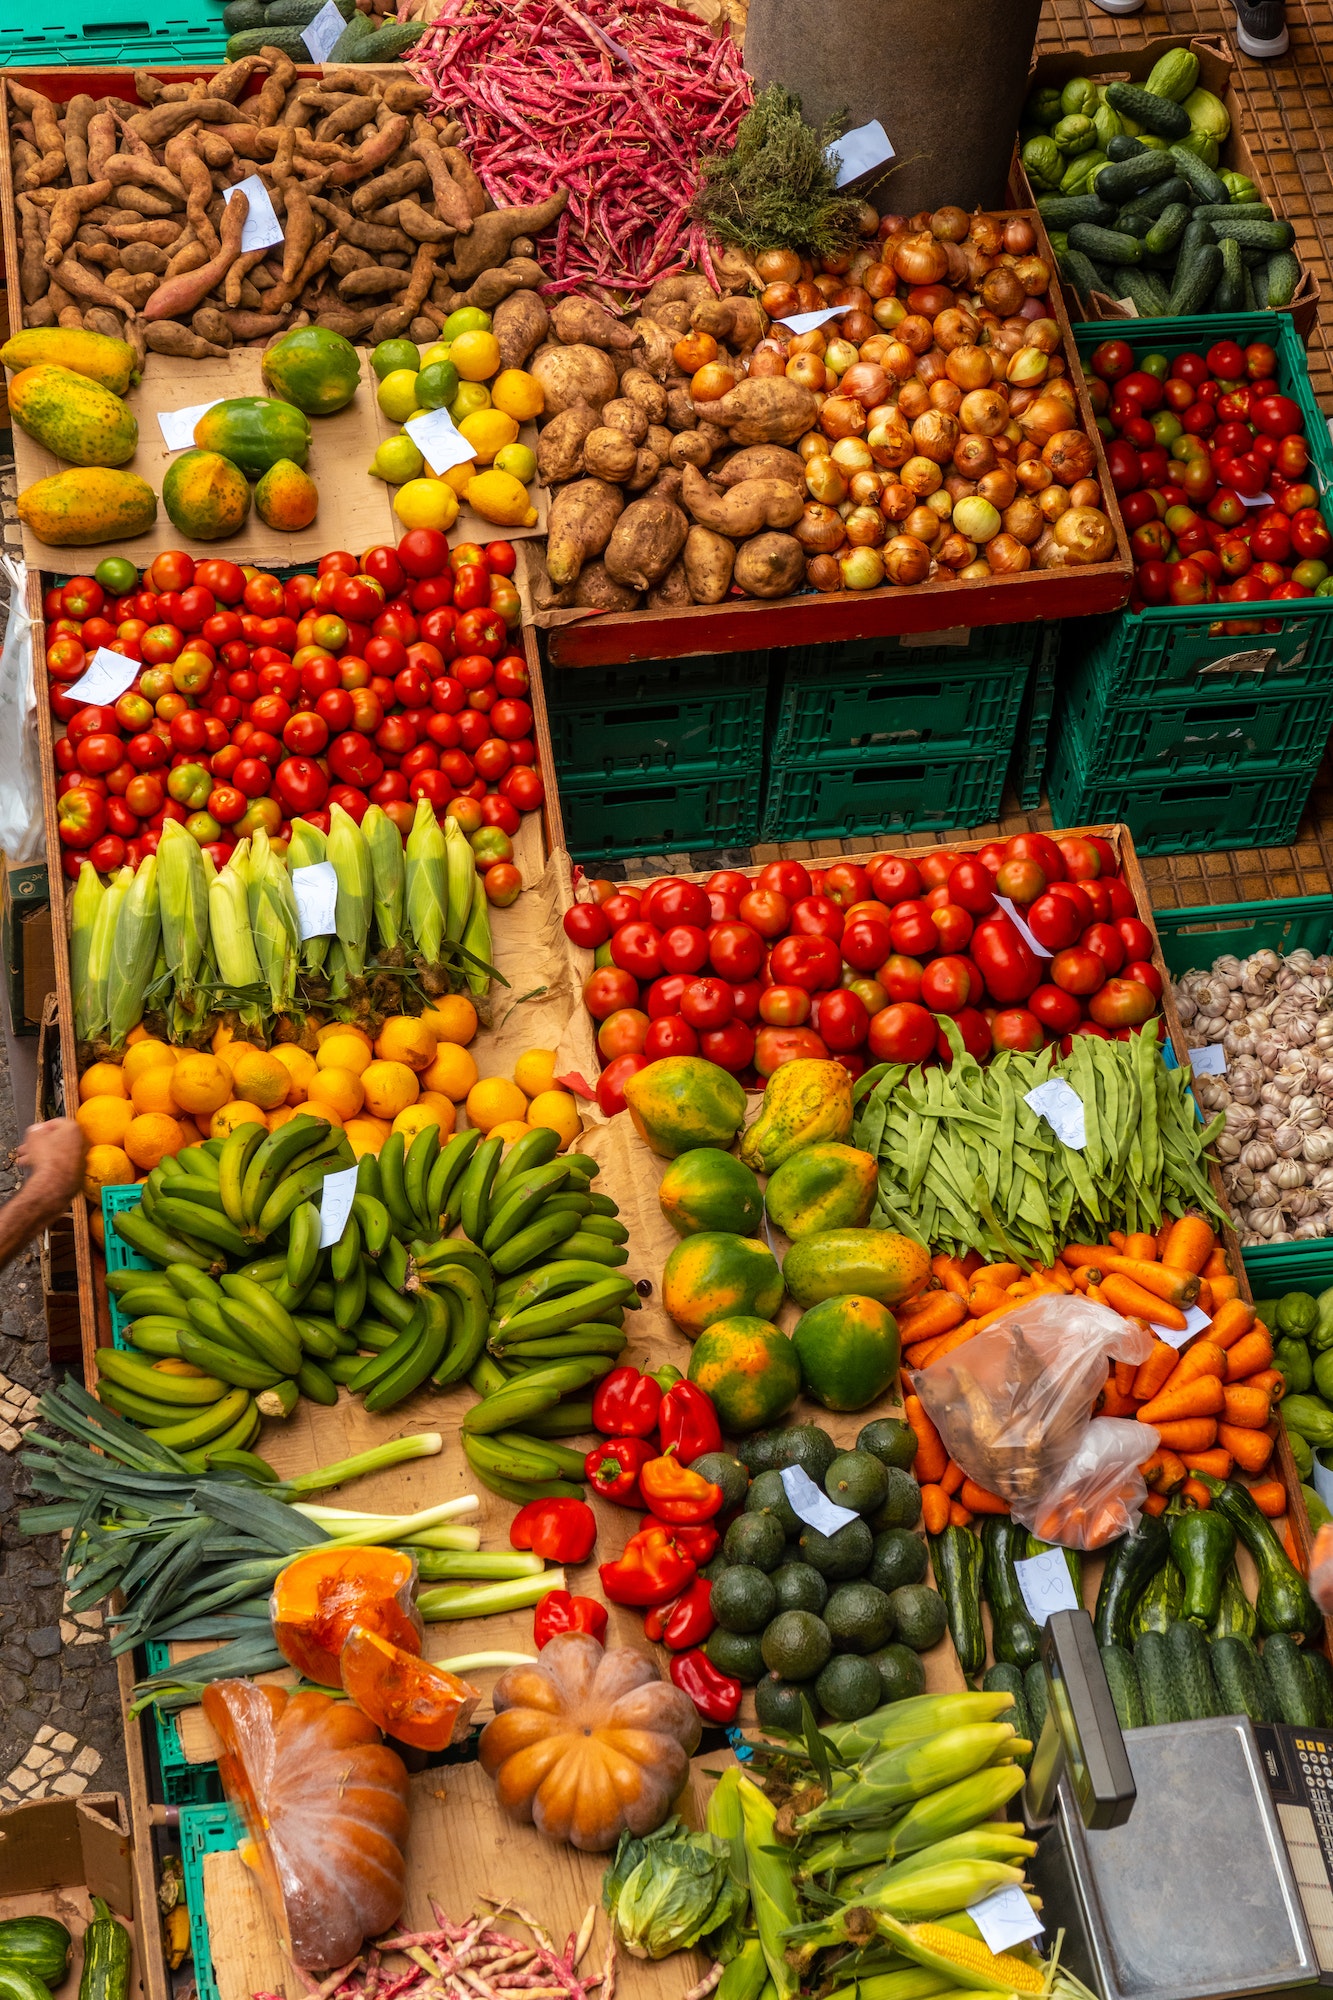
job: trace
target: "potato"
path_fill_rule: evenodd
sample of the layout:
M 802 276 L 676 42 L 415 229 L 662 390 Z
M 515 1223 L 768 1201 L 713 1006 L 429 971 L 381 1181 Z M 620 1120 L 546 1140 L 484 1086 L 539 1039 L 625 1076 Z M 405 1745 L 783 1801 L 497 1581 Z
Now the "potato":
M 738 551 L 734 572 L 734 582 L 748 595 L 761 598 L 779 598 L 794 593 L 804 580 L 805 558 L 801 544 L 792 535 L 770 532 L 759 535 L 744 543 Z
M 669 457 L 672 464 L 683 469 L 687 465 L 701 469 L 709 465 L 713 457 L 713 447 L 699 430 L 681 432 L 672 436 Z
M 682 388 L 672 388 L 667 395 L 667 425 L 675 433 L 694 429 L 698 422 L 698 416 L 688 391 Z
M 632 476 L 637 466 L 638 450 L 633 441 L 622 431 L 610 426 L 599 425 L 586 436 L 583 446 L 584 470 L 593 476 L 620 484 Z
M 547 568 L 552 581 L 558 588 L 576 581 L 584 562 L 604 551 L 625 505 L 617 486 L 598 479 L 588 479 L 563 487 L 552 500 L 547 527 Z M 633 582 L 630 577 L 620 577 L 618 581 Z
M 754 445 L 734 452 L 719 464 L 709 469 L 712 482 L 728 488 L 751 478 L 777 478 L 795 486 L 804 494 L 805 488 L 805 465 L 797 452 L 775 445 Z
M 682 470 L 681 501 L 699 525 L 741 541 L 766 528 L 790 528 L 799 521 L 804 510 L 804 496 L 784 480 L 759 478 L 743 480 L 721 495 L 695 466 L 688 464 Z
M 620 381 L 621 396 L 631 400 L 643 409 L 650 425 L 665 425 L 667 416 L 667 393 L 663 385 L 643 368 L 632 368 L 624 373 Z
M 647 447 L 664 463 L 669 459 L 674 435 L 664 424 L 650 423 L 645 442 Z
M 664 576 L 678 557 L 688 534 L 689 524 L 681 509 L 666 497 L 652 495 L 633 501 L 618 518 L 605 549 L 606 568 L 614 580 L 638 590 L 648 590 Z
M 687 605 L 693 602 L 682 559 L 678 558 L 657 585 L 647 594 L 647 608 L 673 608 Z
M 635 335 L 630 327 L 614 318 L 605 308 L 586 298 L 564 297 L 557 303 L 551 315 L 557 338 L 565 345 L 587 344 L 603 350 L 620 349 L 627 350 L 633 346 Z
M 639 447 L 636 452 L 635 466 L 632 472 L 622 483 L 628 492 L 640 491 L 652 485 L 659 475 L 662 463 L 657 454 L 646 447 Z
M 794 444 L 815 423 L 820 401 L 813 391 L 784 376 L 759 378 L 747 378 L 709 407 L 709 416 L 726 426 L 733 442 L 739 445 Z
M 628 611 L 638 608 L 641 594 L 632 588 L 617 582 L 610 576 L 602 559 L 597 559 L 585 565 L 571 591 L 571 601 L 575 606 L 616 611 Z
M 687 302 L 666 302 L 654 307 L 644 309 L 643 317 L 666 332 L 672 338 L 672 344 L 690 329 L 690 308 Z
M 767 333 L 768 321 L 757 301 L 750 297 L 716 298 L 711 294 L 694 305 L 690 322 L 692 328 L 710 334 L 722 345 L 741 353 L 749 352 Z
M 622 431 L 636 446 L 646 443 L 649 424 L 647 413 L 642 406 L 629 397 L 623 396 L 611 400 L 603 408 L 601 415 L 603 424 Z
M 571 346 L 543 346 L 532 358 L 528 368 L 543 387 L 546 415 L 558 416 L 577 402 L 585 402 L 598 411 L 618 392 L 616 371 L 605 353 L 590 346 L 576 344 Z
M 557 484 L 578 477 L 584 470 L 583 449 L 586 438 L 599 424 L 599 414 L 590 404 L 578 402 L 548 422 L 540 433 L 536 449 L 539 482 L 544 485 Z
M 691 527 L 684 546 L 682 561 L 692 601 L 701 604 L 713 604 L 723 601 L 729 590 L 736 558 L 736 546 L 726 537 L 696 524 Z
M 550 322 L 546 307 L 532 289 L 517 289 L 495 306 L 492 317 L 492 330 L 500 347 L 500 369 L 525 368 L 531 354 L 547 338 Z

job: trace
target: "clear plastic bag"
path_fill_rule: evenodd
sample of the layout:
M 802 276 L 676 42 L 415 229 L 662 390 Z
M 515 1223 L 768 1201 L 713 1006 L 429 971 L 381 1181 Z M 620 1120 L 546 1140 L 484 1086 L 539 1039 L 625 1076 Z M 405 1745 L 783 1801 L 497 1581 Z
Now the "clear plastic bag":
M 12 590 L 0 657 L 0 784 L 0 849 L 12 866 L 38 861 L 44 853 L 44 821 L 32 655 L 32 627 L 27 608 L 27 571 L 24 564 L 4 555 L 0 559 Z
M 1148 1489 L 1139 1468 L 1158 1446 L 1158 1434 L 1152 1427 L 1129 1420 L 1099 1417 L 1089 1421 L 1078 1447 L 1049 1488 L 1029 1502 L 1013 1506 L 1014 1518 L 1030 1528 L 1041 1540 L 1078 1550 L 1098 1549 L 1135 1528 Z

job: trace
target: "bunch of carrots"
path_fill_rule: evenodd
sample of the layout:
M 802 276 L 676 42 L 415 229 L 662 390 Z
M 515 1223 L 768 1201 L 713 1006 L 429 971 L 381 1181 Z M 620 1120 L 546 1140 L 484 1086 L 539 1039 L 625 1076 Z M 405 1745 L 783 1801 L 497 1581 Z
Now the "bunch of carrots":
M 1211 1496 L 1199 1473 L 1226 1480 L 1235 1469 L 1247 1476 L 1254 1501 L 1270 1519 L 1286 1514 L 1286 1492 L 1281 1478 L 1266 1477 L 1279 1429 L 1274 1412 L 1286 1385 L 1273 1363 L 1271 1334 L 1244 1299 L 1211 1224 L 1193 1214 L 1164 1222 L 1157 1234 L 1112 1232 L 1106 1244 L 1066 1246 L 1053 1266 L 1025 1271 L 1016 1263 L 985 1264 L 977 1254 L 933 1257 L 934 1286 L 898 1312 L 905 1369 L 921 1370 L 1030 1298 L 1052 1293 L 1083 1296 L 1147 1325 L 1159 1337 L 1143 1364 L 1114 1362 L 1092 1414 L 1136 1419 L 1155 1428 L 1160 1443 L 1141 1468 L 1149 1490 L 1144 1511 L 1160 1515 L 1175 1492 L 1195 1507 L 1208 1508 Z M 905 1410 L 919 1443 L 913 1472 L 921 1485 L 924 1526 L 933 1534 L 950 1525 L 970 1525 L 976 1514 L 1009 1512 L 1007 1502 L 977 1486 L 951 1458 L 904 1373 Z M 1189 1337 L 1186 1313 L 1194 1307 L 1208 1315 L 1208 1323 Z

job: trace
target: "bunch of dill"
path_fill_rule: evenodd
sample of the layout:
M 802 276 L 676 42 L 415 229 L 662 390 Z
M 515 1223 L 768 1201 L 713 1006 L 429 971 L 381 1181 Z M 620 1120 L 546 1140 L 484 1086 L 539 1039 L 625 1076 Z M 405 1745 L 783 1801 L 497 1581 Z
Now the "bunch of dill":
M 719 237 L 752 253 L 772 248 L 788 248 L 815 258 L 845 249 L 856 239 L 860 200 L 839 192 L 826 151 L 847 128 L 847 114 L 835 115 L 818 129 L 804 122 L 799 97 L 774 83 L 761 92 L 739 126 L 732 151 L 700 161 L 701 184 L 691 212 Z

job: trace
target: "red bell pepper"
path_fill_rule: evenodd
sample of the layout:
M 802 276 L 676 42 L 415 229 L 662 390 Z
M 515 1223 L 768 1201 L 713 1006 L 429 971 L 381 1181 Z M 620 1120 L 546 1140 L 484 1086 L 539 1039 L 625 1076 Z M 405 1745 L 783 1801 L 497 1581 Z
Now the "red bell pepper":
M 521 1507 L 511 1523 L 510 1540 L 514 1549 L 529 1550 L 547 1560 L 577 1564 L 586 1560 L 594 1546 L 597 1530 L 596 1518 L 586 1502 L 569 1498 L 536 1499 Z
M 717 1669 L 701 1649 L 678 1653 L 669 1664 L 669 1676 L 674 1685 L 686 1692 L 705 1721 L 720 1725 L 732 1723 L 739 1712 L 742 1696 L 742 1683 Z
M 683 1465 L 676 1454 L 675 1447 L 671 1447 L 641 1467 L 640 1490 L 649 1509 L 657 1518 L 673 1524 L 696 1525 L 709 1520 L 721 1510 L 724 1496 L 721 1487 Z
M 585 1474 L 598 1495 L 626 1506 L 637 1507 L 644 1505 L 639 1476 L 643 1466 L 656 1456 L 655 1449 L 643 1439 L 631 1437 L 612 1437 L 592 1449 L 585 1458 Z
M 596 1600 L 582 1596 L 572 1595 L 566 1590 L 556 1590 L 547 1594 L 536 1606 L 534 1614 L 534 1641 L 539 1651 L 557 1634 L 567 1631 L 586 1631 L 600 1642 L 604 1642 L 608 1625 L 608 1610 Z
M 673 1448 L 682 1465 L 689 1466 L 701 1455 L 722 1450 L 722 1432 L 712 1400 L 706 1392 L 687 1380 L 679 1380 L 666 1389 L 661 1401 L 658 1417 L 658 1427 L 663 1453 Z
M 604 1594 L 613 1603 L 643 1608 L 664 1604 L 677 1596 L 696 1575 L 696 1563 L 678 1543 L 668 1525 L 656 1522 L 632 1535 L 620 1560 L 600 1565 L 599 1574 Z
M 694 1525 L 673 1524 L 671 1530 L 673 1540 L 688 1553 L 699 1569 L 711 1561 L 719 1545 L 720 1537 L 716 1528 L 709 1523 Z M 659 1525 L 653 1515 L 646 1515 L 640 1520 L 640 1531 Z
M 672 1651 L 684 1651 L 701 1645 L 713 1630 L 716 1622 L 711 1612 L 711 1581 L 697 1576 L 672 1603 L 653 1609 L 646 1614 L 644 1622 L 646 1636 L 651 1640 L 664 1643 Z
M 647 1439 L 656 1432 L 662 1389 L 650 1374 L 642 1374 L 635 1366 L 627 1365 L 615 1369 L 602 1380 L 595 1393 L 592 1404 L 592 1418 L 595 1429 L 604 1436 Z

